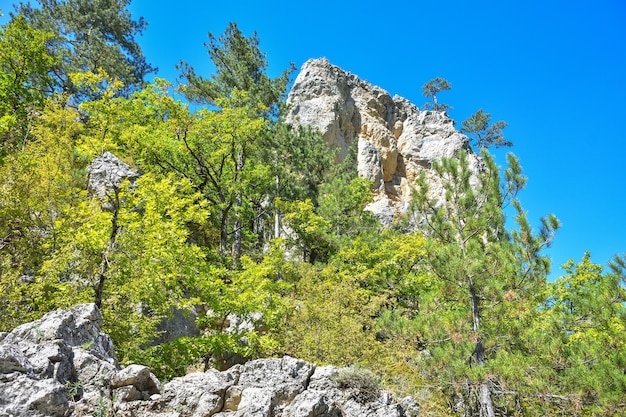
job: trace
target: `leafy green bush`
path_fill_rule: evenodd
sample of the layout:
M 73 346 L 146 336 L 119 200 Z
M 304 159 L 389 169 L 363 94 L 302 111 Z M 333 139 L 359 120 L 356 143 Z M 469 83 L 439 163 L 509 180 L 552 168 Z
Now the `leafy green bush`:
M 295 284 L 293 293 L 287 300 L 291 306 L 285 318 L 284 325 L 277 327 L 277 338 L 281 343 L 286 354 L 319 364 L 331 364 L 337 366 L 346 366 L 352 363 L 369 363 L 377 356 L 380 345 L 375 340 L 373 316 L 379 311 L 383 299 L 360 287 L 353 276 L 346 276 L 330 266 L 319 272 L 315 267 L 302 265 L 300 280 Z

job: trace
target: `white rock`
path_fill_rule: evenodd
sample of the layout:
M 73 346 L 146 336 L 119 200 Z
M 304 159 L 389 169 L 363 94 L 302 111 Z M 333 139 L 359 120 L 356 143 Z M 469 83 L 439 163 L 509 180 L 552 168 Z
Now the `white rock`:
M 125 163 L 110 152 L 105 152 L 100 156 L 95 158 L 88 167 L 89 174 L 88 185 L 88 189 L 98 197 L 103 202 L 103 209 L 108 210 L 113 210 L 116 203 L 114 195 L 125 179 L 133 181 L 140 176 Z
M 339 158 L 343 159 L 354 141 L 358 140 L 357 167 L 358 175 L 371 181 L 376 204 L 368 208 L 386 225 L 392 224 L 390 217 L 398 217 L 406 212 L 407 202 L 411 201 L 411 190 L 422 171 L 429 171 L 433 161 L 446 157 L 452 157 L 463 148 L 470 153 L 470 167 L 476 172 L 480 167 L 479 158 L 470 150 L 468 138 L 455 129 L 453 120 L 443 111 L 423 111 L 407 100 L 399 96 L 391 97 L 385 90 L 364 81 L 321 58 L 307 61 L 302 67 L 288 96 L 288 102 L 291 106 L 286 120 L 293 125 L 309 126 L 319 130 L 330 145 L 339 149 Z M 434 199 L 441 200 L 444 194 L 440 184 L 435 183 L 431 186 Z M 426 176 L 436 182 L 433 176 Z M 388 199 L 387 203 L 379 202 Z

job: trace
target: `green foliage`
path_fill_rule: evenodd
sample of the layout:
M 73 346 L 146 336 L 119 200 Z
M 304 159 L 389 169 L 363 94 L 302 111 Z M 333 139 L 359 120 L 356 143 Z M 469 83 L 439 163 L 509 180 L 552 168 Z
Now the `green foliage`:
M 582 415 L 618 415 L 625 399 L 626 378 L 622 370 L 626 367 L 626 357 L 623 352 L 626 345 L 626 315 L 624 285 L 624 273 L 617 268 L 605 273 L 602 266 L 592 263 L 590 254 L 586 253 L 580 262 L 576 263 L 570 260 L 564 267 L 566 274 L 548 285 L 545 309 L 541 310 L 541 314 L 533 336 L 546 346 L 543 365 L 550 371 L 543 373 L 543 383 L 558 387 L 561 401 L 556 408 L 566 413 L 578 413 Z M 528 381 L 530 385 L 538 381 Z
M 123 362 L 129 353 L 151 341 L 155 336 L 155 325 L 175 308 L 183 308 L 189 304 L 188 295 L 196 289 L 197 275 L 203 271 L 203 254 L 199 247 L 186 243 L 189 233 L 184 226 L 187 222 L 201 221 L 205 215 L 203 204 L 198 195 L 193 193 L 188 180 L 177 181 L 171 178 L 158 180 L 147 173 L 136 181 L 132 189 L 128 183 L 120 191 L 120 206 L 117 214 L 102 210 L 99 200 L 88 199 L 80 203 L 75 209 L 72 216 L 55 221 L 56 235 L 54 249 L 44 262 L 31 291 L 37 295 L 37 306 L 44 311 L 69 306 L 83 302 L 93 302 L 100 284 L 102 288 L 102 311 L 104 319 L 104 328 L 114 340 L 119 357 Z M 116 215 L 118 231 L 111 246 L 111 218 Z M 105 261 L 108 268 L 102 269 Z
M 383 298 L 360 286 L 356 277 L 349 275 L 330 266 L 320 271 L 306 264 L 301 264 L 300 279 L 294 284 L 294 290 L 288 299 L 289 307 L 284 324 L 277 329 L 284 351 L 289 355 L 318 363 L 340 365 L 371 362 L 377 355 L 379 350 L 373 330 L 373 318 L 381 306 Z
M 2 293 L 2 327 L 7 330 L 19 323 L 33 319 L 49 310 L 36 300 L 36 294 L 28 288 L 38 274 L 44 260 L 56 249 L 55 240 L 58 235 L 56 224 L 62 218 L 73 215 L 75 209 L 85 195 L 84 187 L 87 162 L 76 153 L 74 147 L 76 139 L 83 131 L 76 112 L 57 103 L 50 101 L 31 129 L 32 139 L 20 151 L 7 156 L 5 165 L 0 166 L 0 234 L 2 241 L 0 248 L 0 280 L 6 292 Z
M 228 97 L 233 90 L 244 91 L 248 93 L 249 103 L 251 107 L 259 110 L 263 109 L 275 115 L 278 109 L 279 101 L 285 96 L 290 75 L 295 69 L 293 64 L 277 78 L 271 79 L 266 73 L 268 65 L 265 54 L 259 48 L 259 39 L 256 33 L 251 37 L 246 37 L 235 23 L 231 22 L 223 34 L 218 37 L 209 32 L 209 42 L 205 44 L 212 62 L 215 67 L 215 72 L 209 79 L 197 74 L 195 68 L 182 61 L 177 68 L 181 71 L 181 78 L 186 83 L 181 86 L 182 91 L 188 99 L 199 103 L 214 104 L 218 98 Z
M 513 143 L 507 140 L 501 131 L 509 125 L 505 121 L 498 121 L 491 125 L 491 114 L 485 113 L 480 108 L 478 111 L 463 122 L 461 132 L 470 136 L 471 140 L 470 144 L 474 145 L 480 149 L 490 147 L 508 147 L 513 146 Z
M 353 238 L 342 241 L 338 251 L 331 256 L 327 264 L 317 263 L 317 268 L 304 264 L 290 274 L 293 287 L 288 299 L 290 309 L 283 325 L 277 328 L 283 349 L 289 354 L 319 363 L 346 366 L 357 364 L 373 370 L 380 375 L 384 375 L 384 383 L 405 395 L 413 395 L 424 385 L 424 380 L 412 358 L 417 352 L 415 336 L 407 333 L 400 336 L 382 324 L 381 317 L 388 315 L 413 317 L 420 308 L 418 301 L 429 286 L 431 281 L 425 270 L 425 240 L 420 234 L 408 235 L 388 230 L 381 232 L 367 230 L 359 233 Z
M 364 210 L 365 206 L 371 199 L 371 193 L 368 181 L 360 178 L 355 178 L 347 184 L 340 178 L 336 178 L 320 187 L 319 205 L 317 209 L 310 199 L 286 202 L 281 199 L 277 199 L 277 207 L 284 215 L 284 223 L 291 231 L 288 235 L 288 243 L 298 248 L 307 262 L 323 261 L 328 260 L 340 245 L 342 240 L 348 241 L 364 231 L 372 229 L 378 224 L 370 212 Z
M 314 206 L 311 200 L 307 199 L 303 201 L 285 202 L 279 199 L 277 201 L 277 207 L 284 216 L 284 223 L 294 232 L 286 240 L 287 244 L 291 247 L 296 249 L 302 256 L 303 260 L 313 263 L 317 260 L 326 260 L 330 254 L 334 251 L 333 242 L 330 236 L 331 226 L 331 222 L 317 214 Z
M 103 397 L 101 397 L 98 402 L 97 406 L 94 410 L 94 417 L 106 417 L 110 416 L 109 404 L 107 400 Z
M 82 388 L 82 383 L 79 381 L 72 382 L 68 381 L 65 384 L 65 388 L 67 389 L 68 393 L 69 396 L 72 401 L 77 401 L 82 396 L 83 386 Z
M 429 187 L 423 175 L 415 194 L 415 209 L 425 224 L 429 239 L 427 247 L 429 263 L 433 273 L 439 279 L 435 289 L 424 301 L 421 315 L 415 317 L 422 329 L 421 336 L 430 354 L 423 362 L 433 377 L 446 382 L 441 386 L 450 398 L 458 396 L 464 412 L 492 415 L 500 405 L 496 400 L 494 384 L 515 384 L 515 380 L 507 380 L 506 371 L 494 365 L 503 363 L 493 360 L 503 355 L 514 354 L 524 347 L 519 338 L 538 308 L 549 264 L 539 251 L 549 244 L 559 224 L 554 215 L 542 220 L 542 228 L 538 234 L 534 234 L 516 197 L 525 184 L 518 161 L 509 154 L 509 167 L 505 171 L 505 180 L 501 185 L 499 171 L 489 153 L 483 150 L 482 155 L 485 165 L 483 171 L 474 175 L 469 168 L 468 154 L 461 152 L 457 158 L 445 159 L 432 165 L 445 193 L 445 200 L 438 203 L 431 200 Z M 508 232 L 505 228 L 503 208 L 511 203 L 517 211 L 516 219 L 519 229 Z M 429 311 L 446 306 L 436 317 Z M 443 363 L 447 363 L 446 372 L 441 373 Z
M 100 201 L 88 195 L 85 189 L 86 166 L 91 157 L 114 144 L 106 129 L 113 119 L 103 112 L 83 123 L 78 112 L 51 100 L 32 130 L 33 139 L 20 152 L 10 155 L 2 171 L 0 206 L 3 242 L 0 261 L 3 268 L 0 278 L 3 289 L 3 328 L 11 327 L 21 320 L 33 319 L 52 309 L 70 306 L 80 302 L 91 302 L 103 295 L 102 307 L 106 328 L 115 340 L 121 358 L 154 337 L 154 325 L 175 306 L 185 305 L 190 291 L 195 289 L 194 278 L 204 267 L 204 252 L 188 242 L 190 234 L 187 224 L 203 224 L 207 216 L 207 205 L 193 189 L 189 180 L 146 174 L 131 187 L 127 184 L 117 191 L 119 204 L 114 212 L 103 210 Z M 114 103 L 113 99 L 104 94 L 100 102 Z M 95 113 L 97 107 L 88 109 Z
M 294 136 L 278 119 L 281 102 L 285 97 L 290 74 L 294 71 L 293 64 L 278 77 L 273 79 L 268 76 L 266 56 L 259 48 L 260 41 L 256 33 L 251 37 L 246 37 L 235 23 L 230 23 L 224 33 L 218 37 L 209 32 L 209 42 L 205 44 L 215 70 L 209 78 L 199 75 L 193 67 L 182 61 L 178 67 L 183 83 L 179 88 L 189 101 L 221 107 L 224 100 L 236 101 L 238 106 L 246 107 L 253 117 L 261 117 L 266 123 L 263 128 L 246 137 L 234 154 L 237 166 L 273 167 L 274 183 L 253 184 L 245 189 L 257 188 L 258 194 L 252 198 L 243 189 L 236 192 L 232 203 L 220 202 L 224 208 L 221 213 L 220 226 L 221 253 L 225 256 L 228 234 L 232 234 L 232 267 L 238 267 L 246 235 L 257 238 L 256 247 L 260 248 L 268 236 L 261 231 L 271 220 L 266 205 L 267 197 L 291 198 L 283 191 L 288 179 L 294 179 L 293 168 L 315 168 L 305 171 L 296 171 L 296 175 L 307 172 L 303 177 L 305 186 L 310 186 L 311 179 L 328 165 L 317 153 L 309 157 L 310 149 L 315 149 L 315 142 L 311 142 L 311 146 L 293 146 L 293 138 L 309 139 L 311 134 L 301 130 Z M 274 207 L 274 237 L 279 237 L 280 216 Z M 255 144 L 256 150 L 252 156 L 244 148 L 245 143 Z M 292 159 L 295 163 L 292 169 L 285 169 L 284 158 Z M 287 192 L 298 190 L 303 181 L 297 179 Z M 231 232 L 227 231 L 230 218 L 234 219 Z M 253 231 L 244 225 L 254 224 Z M 239 94 L 238 100 L 232 100 L 234 94 Z M 270 179 L 264 172 L 264 179 Z M 283 178 L 284 174 L 291 178 Z
M 433 163 L 432 177 L 440 183 L 444 198 L 436 202 L 425 176 L 420 177 L 410 215 L 423 229 L 410 235 L 383 229 L 364 208 L 371 199 L 370 183 L 356 177 L 356 142 L 339 165 L 317 131 L 287 127 L 277 115 L 291 70 L 272 80 L 256 34 L 247 39 L 233 23 L 221 37 L 209 36 L 208 49 L 217 71 L 207 79 L 181 63 L 186 97 L 211 106 L 194 110 L 174 97 L 171 84 L 162 79 L 140 89 L 141 78 L 149 70 L 132 38 L 144 28 L 124 11 L 128 2 L 45 1 L 41 10 L 21 5 L 26 17 L 17 16 L 0 31 L 0 139 L 0 330 L 8 330 L 52 310 L 95 300 L 102 309 L 105 331 L 112 336 L 121 363 L 146 363 L 163 379 L 194 370 L 264 356 L 288 354 L 321 364 L 352 366 L 337 376 L 338 384 L 355 390 L 357 400 L 374 399 L 381 383 L 418 398 L 426 416 L 461 415 L 621 415 L 626 398 L 626 318 L 625 303 L 626 257 L 615 257 L 606 271 L 586 254 L 579 263 L 567 262 L 564 275 L 552 283 L 545 282 L 551 263 L 542 253 L 560 225 L 554 215 L 542 219 L 539 229 L 532 228 L 517 198 L 526 183 L 518 160 L 510 154 L 503 173 L 484 149 L 479 171 L 471 169 L 472 154 L 465 153 Z M 143 175 L 112 190 L 113 205 L 106 206 L 86 189 L 88 163 L 110 150 Z M 509 146 L 502 133 L 505 122 L 491 124 L 490 115 L 480 110 L 462 125 L 478 147 Z M 160 344 L 159 325 L 175 311 L 195 311 L 200 335 Z M 451 87 L 444 79 L 435 79 L 423 86 L 432 110 L 445 110 L 436 95 Z M 82 93 L 77 107 L 67 106 L 68 96 L 51 93 L 49 86 Z M 100 40 L 109 29 L 125 35 L 124 46 L 117 35 Z M 507 206 L 514 212 L 514 228 L 506 220 Z M 106 401 L 95 413 L 109 414 Z M 92 66 L 93 60 L 102 58 L 107 65 Z M 67 388 L 77 395 L 79 382 Z M 51 69 L 61 76 L 54 85 Z M 48 26 L 53 32 L 33 30 Z
M 309 199 L 315 207 L 319 205 L 319 186 L 326 179 L 333 161 L 333 153 L 328 151 L 328 147 L 320 133 L 308 128 L 293 128 L 280 120 L 270 124 L 270 128 L 264 132 L 261 149 L 261 159 L 268 162 L 275 180 L 275 187 L 268 190 L 267 198 L 273 202 L 274 210 L 271 214 L 262 205 L 257 208 L 257 218 L 261 229 L 265 224 L 266 234 L 274 238 L 281 237 L 284 233 L 282 226 L 283 219 L 280 205 L 284 202 L 293 202 Z M 273 234 L 266 232 L 273 213 Z
M 376 230 L 367 230 L 345 241 L 330 262 L 332 265 L 350 275 L 358 278 L 360 286 L 367 288 L 377 294 L 386 296 L 394 309 L 408 312 L 412 315 L 419 311 L 419 297 L 430 285 L 431 280 L 426 271 L 426 242 L 422 234 L 403 234 L 390 230 L 386 230 L 380 233 Z
M 19 15 L 6 25 L 0 28 L 0 164 L 6 155 L 19 149 L 24 146 L 28 139 L 35 114 L 43 108 L 45 94 L 51 81 L 48 75 L 49 70 L 56 61 L 48 54 L 47 45 L 52 36 L 50 33 L 36 30 L 29 26 L 23 16 Z
M 318 211 L 320 215 L 331 222 L 333 231 L 337 241 L 343 238 L 350 239 L 357 235 L 360 231 L 375 227 L 379 224 L 372 214 L 368 211 L 364 210 L 365 206 L 371 201 L 372 195 L 370 188 L 370 182 L 362 178 L 352 178 L 347 184 L 342 178 L 335 178 L 321 187 L 320 192 L 319 208 Z
M 430 109 L 434 111 L 444 111 L 450 108 L 447 104 L 443 104 L 438 102 L 437 94 L 442 91 L 451 90 L 451 84 L 447 80 L 437 77 L 422 85 L 423 92 L 423 96 L 427 97 L 430 101 L 429 103 L 425 104 L 424 109 Z
M 334 161 L 334 155 L 320 133 L 307 127 L 301 127 L 295 128 L 281 121 L 270 124 L 270 129 L 264 133 L 264 151 L 263 160 L 271 164 L 273 174 L 277 181 L 275 195 L 284 201 L 290 201 L 310 199 L 315 206 L 319 206 L 319 186 L 326 181 Z
M 106 150 L 130 155 L 143 170 L 161 175 L 171 173 L 189 180 L 194 188 L 201 193 L 209 203 L 208 224 L 194 231 L 194 239 L 207 245 L 219 242 L 217 249 L 223 255 L 230 255 L 229 243 L 254 238 L 247 227 L 253 220 L 272 182 L 268 164 L 258 160 L 262 148 L 261 133 L 268 123 L 256 115 L 256 110 L 244 104 L 248 101 L 246 92 L 235 91 L 227 98 L 217 100 L 218 108 L 201 109 L 193 114 L 185 104 L 174 99 L 168 82 L 160 80 L 126 99 L 117 97 L 121 84 L 105 76 L 83 75 L 74 78 L 78 85 L 99 91 L 97 100 L 83 102 L 80 108 L 94 134 L 84 138 L 80 145 L 81 151 L 95 156 Z M 237 239 L 240 232 L 245 236 Z M 241 254 L 232 252 L 238 258 Z
M 202 331 L 202 335 L 197 337 L 181 337 L 170 343 L 155 345 L 142 350 L 135 350 L 133 359 L 150 366 L 158 376 L 167 379 L 182 375 L 191 368 L 218 366 L 222 363 L 228 365 L 229 358 L 236 357 L 243 359 L 249 359 L 269 355 L 277 351 L 279 344 L 272 330 L 277 328 L 282 323 L 285 312 L 285 302 L 281 296 L 286 290 L 286 284 L 278 280 L 279 276 L 290 276 L 289 267 L 285 264 L 283 251 L 275 245 L 260 262 L 256 263 L 244 256 L 241 271 L 230 271 L 225 268 L 209 267 L 206 273 L 197 278 L 196 285 L 199 290 L 191 301 L 205 312 L 196 320 Z
M 204 273 L 203 252 L 198 246 L 188 243 L 189 231 L 185 226 L 188 222 L 202 222 L 206 215 L 205 204 L 198 194 L 193 192 L 191 185 L 187 180 L 175 180 L 171 177 L 158 180 L 146 174 L 137 180 L 132 190 L 129 183 L 121 192 L 120 199 L 123 203 L 119 215 L 119 226 L 121 230 L 116 241 L 116 253 L 109 254 L 110 267 L 103 298 L 103 316 L 108 319 L 111 327 L 105 326 L 120 348 L 123 354 L 145 344 L 155 337 L 154 325 L 175 308 L 183 309 L 190 304 L 189 295 L 193 295 L 196 290 L 198 278 Z M 138 329 L 135 321 L 142 320 L 147 324 Z
M 134 138 L 139 158 L 152 164 L 161 172 L 173 171 L 182 176 L 189 179 L 195 188 L 200 191 L 209 203 L 209 219 L 213 227 L 219 231 L 220 252 L 223 256 L 229 254 L 229 244 L 233 235 L 240 231 L 243 224 L 254 217 L 254 207 L 260 205 L 264 195 L 272 183 L 268 165 L 255 159 L 259 152 L 259 135 L 266 125 L 265 120 L 255 116 L 255 110 L 243 104 L 247 99 L 247 94 L 243 92 L 234 92 L 229 99 L 218 100 L 219 111 L 200 110 L 194 115 L 188 114 L 185 109 L 177 109 L 180 119 L 168 118 L 159 129 L 161 135 L 144 136 L 143 129 L 137 131 L 138 135 Z M 232 256 L 239 258 L 239 254 L 233 251 Z
M 56 88 L 67 93 L 75 93 L 79 90 L 70 78 L 70 73 L 83 72 L 97 72 L 101 69 L 116 79 L 121 80 L 126 87 L 126 92 L 142 85 L 144 76 L 154 70 L 145 60 L 140 47 L 135 39 L 146 28 L 146 22 L 141 18 L 133 20 L 127 8 L 131 0 L 38 0 L 35 7 L 27 3 L 21 3 L 17 9 L 26 19 L 29 24 L 36 29 L 52 33 L 54 37 L 49 44 L 52 54 L 56 60 L 54 67 L 49 69 L 49 75 L 54 78 Z

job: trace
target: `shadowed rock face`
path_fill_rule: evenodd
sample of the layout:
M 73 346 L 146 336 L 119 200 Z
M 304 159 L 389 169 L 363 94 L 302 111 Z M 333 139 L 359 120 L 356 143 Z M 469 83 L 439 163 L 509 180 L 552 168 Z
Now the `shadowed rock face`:
M 456 130 L 453 122 L 444 111 L 423 111 L 407 100 L 398 96 L 391 97 L 385 90 L 364 81 L 321 58 L 309 60 L 303 65 L 288 97 L 291 108 L 286 121 L 293 125 L 310 126 L 320 131 L 331 147 L 337 148 L 340 161 L 347 156 L 349 147 L 356 142 L 358 170 L 359 176 L 370 180 L 375 194 L 374 202 L 369 207 L 385 225 L 397 215 L 405 212 L 411 197 L 411 190 L 423 170 L 431 183 L 433 197 L 437 199 L 443 198 L 441 187 L 429 174 L 432 161 L 454 156 L 459 150 L 464 149 L 470 152 L 470 163 L 473 170 L 480 169 L 480 160 L 470 149 L 467 137 Z
M 384 390 L 368 395 L 365 401 L 356 388 L 344 388 L 332 378 L 341 370 L 333 367 L 321 367 L 289 357 L 254 360 L 221 372 L 213 369 L 200 373 L 191 373 L 162 385 L 146 366 L 133 365 L 120 369 L 109 336 L 101 332 L 102 317 L 95 304 L 83 304 L 68 310 L 60 310 L 46 314 L 42 319 L 17 327 L 11 333 L 0 333 L 0 416 L 26 416 L 33 417 L 114 415 L 118 417 L 330 417 L 387 417 L 415 416 L 418 412 L 418 406 L 412 398 L 398 400 Z

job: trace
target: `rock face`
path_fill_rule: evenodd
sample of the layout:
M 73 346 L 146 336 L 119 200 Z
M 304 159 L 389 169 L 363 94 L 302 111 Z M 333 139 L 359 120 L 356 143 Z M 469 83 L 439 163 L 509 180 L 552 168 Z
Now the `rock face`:
M 388 225 L 397 215 L 405 212 L 411 197 L 411 189 L 423 170 L 430 183 L 434 198 L 443 199 L 443 191 L 430 172 L 432 161 L 453 156 L 463 148 L 470 153 L 470 163 L 473 170 L 480 170 L 480 160 L 470 149 L 467 137 L 456 130 L 453 121 L 443 111 L 423 111 L 407 100 L 398 96 L 391 97 L 385 90 L 364 81 L 321 58 L 308 61 L 303 65 L 288 97 L 288 102 L 291 106 L 287 119 L 289 124 L 308 126 L 318 129 L 331 146 L 339 149 L 339 160 L 343 159 L 348 153 L 348 149 L 356 140 L 358 169 L 359 176 L 373 181 L 374 203 L 369 207 L 383 223 Z
M 109 336 L 101 332 L 102 317 L 94 304 L 78 306 L 66 311 L 57 311 L 49 313 L 39 320 L 19 326 L 9 333 L 0 334 L 0 416 L 66 416 L 67 412 L 84 404 L 94 404 L 109 391 L 109 382 L 120 369 Z
M 101 332 L 102 317 L 94 304 L 85 304 L 67 310 L 48 313 L 41 319 L 18 327 L 11 332 L 0 334 L 0 416 L 60 416 L 175 417 L 348 417 L 366 416 L 388 417 L 415 416 L 418 412 L 418 406 L 411 398 L 397 400 L 387 392 L 381 390 L 363 397 L 357 388 L 343 388 L 333 377 L 342 371 L 333 367 L 318 367 L 303 361 L 289 357 L 254 360 L 221 372 L 212 369 L 202 373 L 191 373 L 162 385 L 146 366 L 133 365 L 120 369 L 109 336 Z
M 105 152 L 100 156 L 96 157 L 91 163 L 88 168 L 89 174 L 88 189 L 98 197 L 103 203 L 103 209 L 112 211 L 115 207 L 116 201 L 115 196 L 125 178 L 133 182 L 140 175 L 134 171 L 125 163 L 110 152 Z

